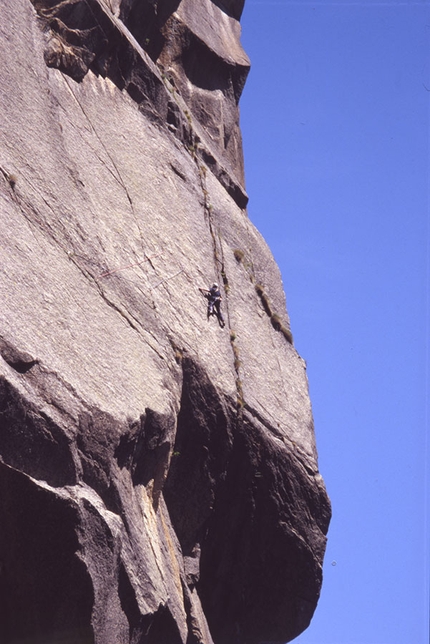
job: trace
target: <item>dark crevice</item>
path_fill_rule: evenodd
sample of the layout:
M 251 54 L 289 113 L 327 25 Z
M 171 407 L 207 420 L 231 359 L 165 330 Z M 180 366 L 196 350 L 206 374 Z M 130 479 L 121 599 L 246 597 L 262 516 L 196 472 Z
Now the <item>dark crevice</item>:
M 154 62 L 158 59 L 164 47 L 166 39 L 162 29 L 172 14 L 179 6 L 180 0 L 135 0 L 126 4 L 124 2 L 121 11 L 120 18 L 130 31 L 143 49 L 147 52 Z
M 245 0 L 211 0 L 214 4 L 220 8 L 223 12 L 237 20 L 240 20 L 243 11 Z
M 4 338 L 0 336 L 0 355 L 5 361 L 11 367 L 20 374 L 25 374 L 33 367 L 38 364 L 38 360 L 33 358 L 31 355 L 24 351 L 20 350 Z
M 205 525 L 211 513 L 217 485 L 222 479 L 231 447 L 232 433 L 235 421 L 235 412 L 227 408 L 204 371 L 196 362 L 187 357 L 182 360 L 183 374 L 183 386 L 180 410 L 177 421 L 176 439 L 171 464 L 164 491 L 164 495 L 175 530 L 185 555 L 191 555 L 195 546 L 204 536 Z
M 175 426 L 175 420 L 173 416 L 160 414 L 146 407 L 145 413 L 138 422 L 132 423 L 128 432 L 122 436 L 115 451 L 115 457 L 120 468 L 125 468 L 129 470 L 134 486 L 142 485 L 150 487 L 149 492 L 156 510 L 158 507 L 159 499 L 166 479 Z
M 38 364 L 38 360 L 32 360 L 28 362 L 24 361 L 17 361 L 15 362 L 6 360 L 6 361 L 12 368 L 18 372 L 18 373 L 23 374 L 27 373 L 34 365 Z

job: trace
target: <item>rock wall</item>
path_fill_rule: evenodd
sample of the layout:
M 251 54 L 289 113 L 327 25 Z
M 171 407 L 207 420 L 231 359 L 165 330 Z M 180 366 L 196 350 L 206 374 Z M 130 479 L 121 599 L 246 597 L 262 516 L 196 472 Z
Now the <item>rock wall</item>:
M 4 0 L 0 30 L 1 73 L 0 180 L 1 254 L 0 285 L 0 641 L 9 644 L 235 644 L 284 643 L 308 626 L 318 599 L 330 507 L 318 467 L 304 362 L 294 349 L 279 271 L 264 241 L 248 219 L 237 105 L 250 64 L 240 45 L 240 0 Z M 221 284 L 226 328 L 206 316 L 206 301 L 198 290 L 216 280 Z

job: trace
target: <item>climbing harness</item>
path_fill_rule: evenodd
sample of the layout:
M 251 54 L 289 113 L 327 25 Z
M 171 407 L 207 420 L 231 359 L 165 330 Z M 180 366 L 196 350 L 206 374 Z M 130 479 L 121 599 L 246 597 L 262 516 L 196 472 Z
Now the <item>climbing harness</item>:
M 214 295 L 211 289 L 209 289 L 198 287 L 203 296 L 207 299 L 208 303 L 207 308 L 207 315 L 208 321 L 211 316 L 215 315 L 217 317 L 220 327 L 223 328 L 225 327 L 225 322 L 221 310 L 220 306 L 221 302 L 221 295 Z M 217 290 L 218 286 L 215 282 L 212 288 L 213 290 L 214 286 Z M 218 290 L 216 292 L 219 293 Z

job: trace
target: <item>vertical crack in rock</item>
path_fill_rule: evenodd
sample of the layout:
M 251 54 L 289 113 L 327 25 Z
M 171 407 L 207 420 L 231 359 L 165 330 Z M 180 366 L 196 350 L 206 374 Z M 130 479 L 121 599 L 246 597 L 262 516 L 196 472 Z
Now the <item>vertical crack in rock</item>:
M 212 513 L 218 487 L 225 476 L 229 456 L 232 444 L 232 434 L 235 423 L 235 415 L 234 405 L 227 406 L 200 366 L 189 358 L 182 361 L 183 371 L 183 388 L 174 449 L 169 474 L 164 493 L 169 511 L 184 555 L 190 557 L 199 550 L 206 533 L 208 520 Z
M 126 89 L 131 97 L 149 117 L 172 127 L 180 139 L 188 146 L 190 139 L 203 140 L 200 153 L 224 186 L 242 208 L 246 206 L 247 198 L 244 188 L 244 174 L 238 103 L 249 69 L 249 61 L 239 44 L 237 22 L 226 7 L 229 3 L 214 3 L 210 0 L 204 0 L 198 8 L 191 0 L 167 0 L 161 1 L 143 0 L 117 3 L 100 0 L 29 0 L 34 4 L 47 35 L 44 54 L 46 64 L 63 72 L 78 82 L 82 82 L 89 70 L 112 80 L 120 90 Z M 214 36 L 215 31 L 199 26 L 207 23 L 207 12 L 214 24 L 223 23 L 221 36 Z M 190 137 L 189 109 L 198 123 Z
M 241 0 L 6 0 L 2 4 L 0 109 L 4 118 L 0 132 L 0 207 L 2 214 L 0 296 L 0 642 L 9 644 L 284 644 L 307 628 L 318 600 L 330 505 L 318 467 L 305 364 L 294 348 L 279 271 L 265 242 L 247 218 L 238 103 L 250 65 L 240 43 Z M 206 315 L 206 302 L 198 291 L 215 279 L 221 284 L 226 328 Z

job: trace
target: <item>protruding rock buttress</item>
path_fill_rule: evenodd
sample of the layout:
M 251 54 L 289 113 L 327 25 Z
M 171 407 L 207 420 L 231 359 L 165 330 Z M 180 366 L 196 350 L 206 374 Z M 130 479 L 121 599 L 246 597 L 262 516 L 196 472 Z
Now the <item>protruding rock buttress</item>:
M 318 599 L 330 507 L 318 468 L 305 366 L 293 345 L 279 271 L 264 241 L 247 218 L 238 103 L 250 64 L 240 45 L 240 0 L 3 0 L 0 33 L 1 70 L 0 185 L 1 243 L 0 310 L 0 641 L 6 644 L 279 644 L 296 637 L 309 623 Z M 226 328 L 206 316 L 206 302 L 199 290 L 215 281 L 221 285 Z

